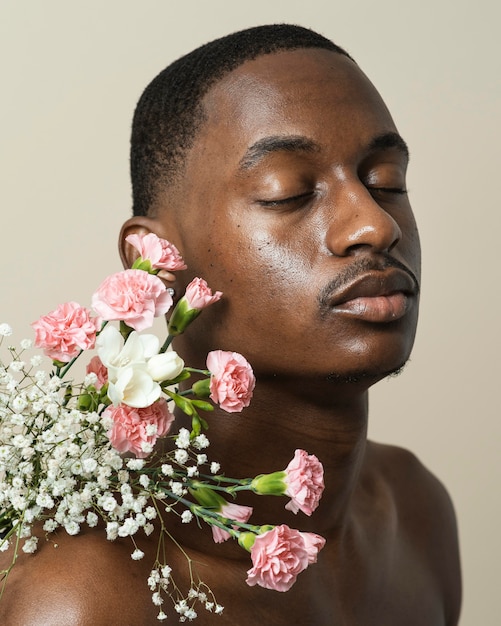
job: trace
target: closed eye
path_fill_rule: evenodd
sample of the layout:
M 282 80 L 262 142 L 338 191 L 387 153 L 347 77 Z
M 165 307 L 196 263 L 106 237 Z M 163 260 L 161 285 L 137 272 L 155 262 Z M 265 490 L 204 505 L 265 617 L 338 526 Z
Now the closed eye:
M 258 203 L 262 206 L 268 207 L 281 206 L 285 206 L 295 204 L 301 204 L 301 202 L 313 197 L 315 192 L 310 191 L 304 193 L 289 197 L 281 199 L 273 200 L 259 200 Z
M 396 187 L 368 187 L 369 192 L 372 194 L 393 194 L 404 195 L 408 193 L 407 189 Z

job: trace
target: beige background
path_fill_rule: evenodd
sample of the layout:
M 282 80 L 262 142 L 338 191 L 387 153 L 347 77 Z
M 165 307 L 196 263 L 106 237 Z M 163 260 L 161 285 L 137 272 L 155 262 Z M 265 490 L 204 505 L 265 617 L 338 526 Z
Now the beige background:
M 318 30 L 348 49 L 380 89 L 412 151 L 409 188 L 423 238 L 424 276 L 420 330 L 412 360 L 402 377 L 378 385 L 372 396 L 371 430 L 373 438 L 410 447 L 448 485 L 459 515 L 465 587 L 462 625 L 495 626 L 499 623 L 499 586 L 501 581 L 499 472 L 500 425 L 498 403 L 499 306 L 500 168 L 501 46 L 499 42 L 500 11 L 495 0 L 464 1 L 346 0 L 255 0 L 251 2 L 123 0 L 73 2 L 69 0 L 0 1 L 0 115 L 1 205 L 0 320 L 15 324 L 17 339 L 28 334 L 27 324 L 63 300 L 75 299 L 86 305 L 101 278 L 119 268 L 115 240 L 120 223 L 129 215 L 128 136 L 133 106 L 147 82 L 170 61 L 207 40 L 247 26 L 276 21 L 295 22 Z

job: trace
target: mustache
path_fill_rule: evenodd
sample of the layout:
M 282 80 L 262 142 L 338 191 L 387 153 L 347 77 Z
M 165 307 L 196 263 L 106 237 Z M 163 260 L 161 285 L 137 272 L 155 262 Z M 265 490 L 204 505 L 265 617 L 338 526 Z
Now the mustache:
M 368 257 L 361 257 L 357 259 L 350 265 L 345 268 L 324 287 L 319 293 L 318 300 L 322 311 L 327 312 L 329 309 L 329 303 L 334 293 L 342 289 L 358 278 L 371 271 L 383 271 L 389 268 L 396 268 L 406 273 L 411 278 L 415 288 L 416 294 L 419 294 L 420 288 L 419 282 L 415 274 L 405 265 L 388 254 L 382 254 L 378 258 Z

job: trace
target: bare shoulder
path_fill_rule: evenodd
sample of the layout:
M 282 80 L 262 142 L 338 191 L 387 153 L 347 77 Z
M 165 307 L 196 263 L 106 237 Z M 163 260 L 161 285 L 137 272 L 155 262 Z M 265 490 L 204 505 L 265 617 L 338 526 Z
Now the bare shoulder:
M 461 601 L 461 580 L 457 522 L 453 504 L 449 494 L 440 480 L 428 470 L 414 454 L 400 447 L 369 442 L 368 460 L 391 493 L 399 522 L 400 532 L 420 557 L 426 559 L 441 586 L 445 602 L 449 612 L 448 625 L 458 624 Z
M 146 582 L 148 574 L 145 564 L 134 561 L 130 558 L 131 548 L 127 542 L 110 542 L 105 539 L 102 532 L 92 532 L 70 537 L 64 531 L 48 541 L 41 537 L 38 550 L 33 554 L 21 554 L 6 580 L 3 596 L 0 602 L 0 623 L 6 626 L 80 626 L 91 624 L 98 626 L 113 626 L 119 623 L 130 626 L 140 626 L 157 623 L 156 614 Z M 8 552 L 1 555 L 0 569 L 7 568 L 13 556 Z

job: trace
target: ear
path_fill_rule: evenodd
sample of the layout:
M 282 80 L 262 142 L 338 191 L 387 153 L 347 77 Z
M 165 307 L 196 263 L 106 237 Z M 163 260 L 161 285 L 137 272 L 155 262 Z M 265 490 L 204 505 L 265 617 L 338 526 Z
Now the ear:
M 123 225 L 120 232 L 118 244 L 120 257 L 124 268 L 127 269 L 131 267 L 138 256 L 137 250 L 130 244 L 126 241 L 126 237 L 131 234 L 147 234 L 154 231 L 152 222 L 154 221 L 149 218 L 140 216 L 136 216 L 127 220 Z
M 130 268 L 139 255 L 138 251 L 129 243 L 126 241 L 126 237 L 131 234 L 143 234 L 153 233 L 162 238 L 168 239 L 164 231 L 164 227 L 161 221 L 157 219 L 144 216 L 134 216 L 127 220 L 123 225 L 120 232 L 118 245 L 120 257 L 124 268 Z M 165 281 L 167 286 L 172 286 L 176 279 L 175 275 L 167 271 L 163 270 L 158 273 L 158 277 Z

